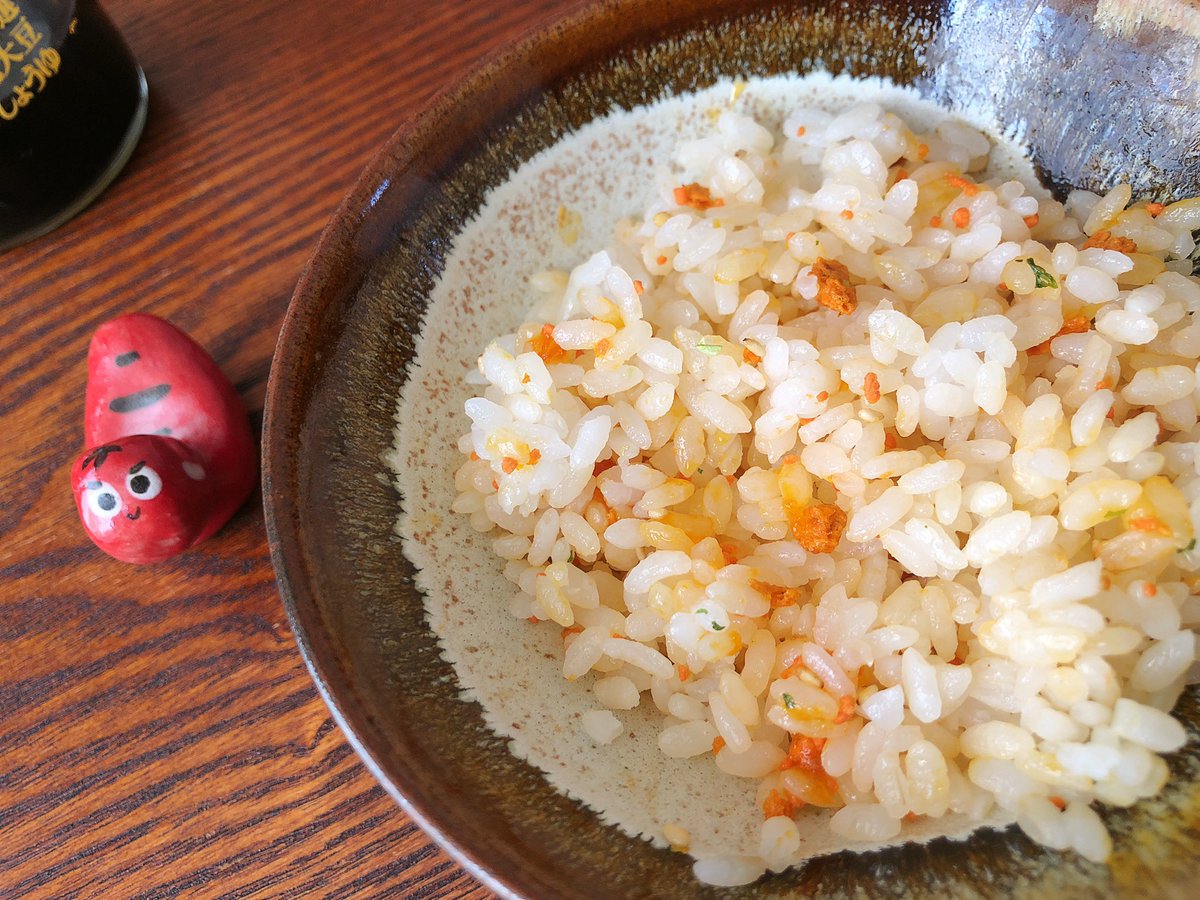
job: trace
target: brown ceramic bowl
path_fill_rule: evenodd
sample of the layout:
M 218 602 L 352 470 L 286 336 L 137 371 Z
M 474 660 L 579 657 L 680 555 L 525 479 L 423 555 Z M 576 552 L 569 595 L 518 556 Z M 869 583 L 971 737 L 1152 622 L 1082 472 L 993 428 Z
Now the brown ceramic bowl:
M 823 66 L 835 72 L 889 75 L 951 105 L 993 102 L 1002 123 L 1022 129 L 1041 171 L 1055 186 L 1103 187 L 1123 177 L 1160 198 L 1200 193 L 1200 115 L 1192 66 L 1200 49 L 1196 12 L 1182 5 L 1099 3 L 1068 2 L 925 0 L 877 3 L 613 0 L 527 38 L 472 74 L 391 139 L 367 169 L 327 229 L 290 305 L 274 362 L 267 400 L 263 464 L 267 525 L 280 589 L 307 664 L 333 713 L 366 763 L 396 800 L 479 878 L 502 893 L 531 897 L 675 897 L 717 894 L 694 883 L 688 857 L 661 851 L 601 824 L 590 811 L 556 793 L 485 728 L 479 707 L 459 699 L 453 670 L 441 659 L 393 526 L 400 508 L 423 498 L 397 496 L 381 458 L 391 445 L 393 412 L 424 305 L 458 227 L 479 207 L 486 191 L 527 158 L 615 103 L 626 107 L 708 84 L 723 75 L 758 75 Z M 734 894 L 1073 896 L 1131 893 L 1200 897 L 1193 859 L 1200 848 L 1200 695 L 1190 691 L 1180 705 L 1194 742 L 1171 762 L 1174 779 L 1160 802 L 1105 814 L 1117 841 L 1111 868 L 1036 847 L 1015 830 L 874 853 L 836 855 Z

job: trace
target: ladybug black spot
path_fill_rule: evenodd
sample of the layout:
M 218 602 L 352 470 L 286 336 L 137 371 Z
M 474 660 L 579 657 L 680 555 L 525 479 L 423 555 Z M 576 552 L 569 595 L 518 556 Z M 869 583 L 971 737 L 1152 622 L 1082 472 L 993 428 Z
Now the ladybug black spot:
M 171 388 L 170 384 L 160 384 L 134 392 L 134 393 L 117 397 L 109 401 L 109 409 L 118 414 L 129 413 L 152 406 L 168 394 Z

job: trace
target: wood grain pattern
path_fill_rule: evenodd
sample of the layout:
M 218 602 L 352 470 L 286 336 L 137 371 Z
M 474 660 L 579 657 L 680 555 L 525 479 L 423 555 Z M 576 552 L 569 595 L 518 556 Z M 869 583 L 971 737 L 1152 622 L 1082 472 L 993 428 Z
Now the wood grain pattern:
M 257 494 L 218 536 L 179 559 L 145 569 L 118 563 L 90 546 L 74 513 L 66 470 L 81 441 L 86 347 L 93 329 L 106 318 L 135 309 L 163 315 L 192 334 L 235 382 L 258 425 L 276 333 L 295 281 L 327 218 L 380 141 L 482 56 L 528 29 L 580 5 L 574 0 L 541 0 L 318 3 L 314 0 L 217 0 L 201 5 L 112 0 L 105 6 L 142 62 L 151 86 L 151 119 L 127 171 L 91 208 L 59 231 L 0 257 L 0 785 L 0 896 L 318 896 L 489 897 L 386 797 L 343 739 L 304 671 L 274 586 Z

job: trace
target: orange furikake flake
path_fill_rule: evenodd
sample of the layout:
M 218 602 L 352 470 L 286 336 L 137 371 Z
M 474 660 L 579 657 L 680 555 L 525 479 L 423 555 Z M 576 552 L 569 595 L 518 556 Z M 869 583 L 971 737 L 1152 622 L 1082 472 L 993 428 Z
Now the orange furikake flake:
M 661 255 L 656 258 L 656 265 L 663 265 L 667 263 L 668 259 L 665 255 Z
M 840 214 L 843 219 L 850 220 L 854 219 L 854 214 L 852 210 L 848 209 L 844 209 Z
M 847 315 L 854 312 L 857 306 L 857 297 L 855 288 L 850 282 L 848 269 L 840 262 L 819 258 L 811 265 L 811 271 L 818 283 L 816 300 L 821 306 L 833 310 L 839 315 Z
M 1169 527 L 1156 516 L 1146 516 L 1132 519 L 1128 522 L 1129 528 L 1136 531 L 1148 532 L 1161 534 L 1165 536 L 1170 536 L 1172 532 Z
M 894 449 L 897 445 L 897 440 L 896 436 L 889 432 L 885 432 L 884 441 L 884 448 L 890 450 Z
M 726 565 L 732 565 L 737 563 L 740 558 L 737 548 L 731 543 L 727 542 L 719 543 L 719 547 Z
M 797 464 L 800 460 L 798 456 L 794 454 L 787 454 L 782 458 L 781 463 L 787 465 Z
M 531 379 L 528 373 L 522 376 L 521 383 L 524 384 L 528 384 Z
M 574 354 L 561 347 L 554 341 L 553 334 L 554 326 L 550 324 L 544 324 L 539 334 L 534 335 L 529 342 L 533 351 L 547 364 L 561 363 L 573 358 Z
M 478 454 L 474 451 L 471 451 L 469 458 L 473 461 L 478 461 L 480 458 Z
M 941 216 L 935 215 L 930 218 L 929 223 L 931 227 L 938 228 L 942 227 L 942 221 Z
M 517 459 L 513 457 L 504 457 L 501 463 L 501 467 L 505 474 L 510 474 L 518 468 L 519 464 Z
M 917 158 L 923 160 L 929 155 L 929 149 L 928 144 L 922 143 L 917 146 Z
M 541 453 L 539 449 L 535 448 L 530 451 L 529 460 L 529 465 L 535 465 L 540 461 L 541 457 Z
M 1083 245 L 1083 249 L 1096 248 L 1106 250 L 1114 250 L 1125 254 L 1134 253 L 1138 250 L 1136 242 L 1127 237 L 1113 236 L 1109 230 L 1101 230 L 1091 235 Z
M 612 342 L 607 338 L 601 338 L 596 344 L 594 348 L 594 355 L 598 358 L 607 354 L 612 348 Z
M 1151 217 L 1157 218 L 1165 209 L 1165 205 L 1161 203 L 1152 202 L 1147 204 L 1146 208 Z
M 1081 315 L 1076 315 L 1066 320 L 1060 329 L 1057 336 L 1072 334 L 1080 334 L 1085 333 L 1091 330 L 1091 321 L 1088 317 Z
M 971 197 L 977 195 L 979 191 L 978 185 L 968 179 L 956 174 L 950 174 L 946 176 L 946 180 L 951 186 L 958 187 L 966 196 Z
M 805 126 L 798 126 L 796 130 L 796 136 L 799 137 L 803 136 L 806 132 Z
M 839 700 L 837 714 L 834 719 L 834 724 L 841 724 L 853 718 L 857 704 L 854 696 L 848 695 L 843 695 Z
M 1070 334 L 1082 334 L 1091 330 L 1091 320 L 1081 315 L 1077 315 L 1066 320 L 1058 332 L 1051 338 L 1027 350 L 1027 355 L 1042 355 L 1050 352 L 1052 341 L 1057 337 Z
M 828 392 L 823 390 L 816 395 L 816 399 L 822 402 L 828 400 L 829 396 Z
M 895 181 L 905 180 L 909 178 L 909 173 L 903 168 L 898 168 L 895 174 L 896 176 Z
M 743 348 L 743 359 L 744 363 L 754 366 L 758 365 L 762 361 L 762 357 L 752 351 L 748 348 Z
M 677 205 L 693 208 L 702 211 L 716 207 L 724 206 L 724 200 L 720 198 L 712 198 L 710 190 L 697 183 L 684 185 L 674 188 L 674 198 Z
M 685 664 L 678 664 L 676 667 L 676 671 L 680 681 L 687 681 L 691 676 L 690 668 Z
M 791 677 L 807 670 L 801 657 L 797 656 L 789 665 L 782 670 L 779 677 L 782 679 Z
M 571 625 L 573 626 L 566 627 L 561 630 L 561 637 L 564 641 L 569 635 L 582 633 L 583 629 L 582 625 Z
M 1143 583 L 1142 591 L 1145 596 L 1150 597 L 1156 596 L 1158 592 L 1156 584 L 1149 582 Z
M 808 772 L 825 774 L 821 760 L 821 754 L 826 743 L 826 738 L 816 738 L 795 734 L 791 739 L 785 760 L 781 761 L 778 767 L 780 771 L 792 768 L 799 768 Z
M 1066 801 L 1061 796 L 1055 795 L 1050 795 L 1047 799 L 1061 811 L 1066 809 Z
M 959 207 L 953 214 L 952 219 L 953 223 L 957 228 L 964 229 L 969 227 L 971 219 L 969 210 L 965 207 Z
M 821 753 L 826 742 L 825 738 L 813 738 L 798 734 L 792 736 L 787 756 L 778 766 L 779 771 L 794 769 L 802 774 L 802 781 L 806 783 L 806 794 L 809 801 L 819 806 L 838 806 L 839 788 L 837 781 L 825 771 L 821 758 Z
M 541 621 L 536 615 L 532 615 L 528 617 L 527 621 L 532 624 L 537 624 Z
M 846 513 L 833 503 L 822 503 L 805 506 L 791 523 L 791 529 L 796 539 L 809 553 L 830 553 L 837 547 L 848 521 Z
M 1112 384 L 1108 378 L 1104 378 L 1097 382 L 1095 388 L 1096 391 L 1105 390 L 1111 388 Z
M 762 805 L 764 817 L 769 819 L 779 816 L 792 817 L 798 809 L 804 806 L 804 801 L 796 797 L 785 790 L 772 789 Z
M 788 588 L 751 578 L 749 583 L 752 588 L 767 597 L 770 603 L 770 608 L 775 609 L 796 605 L 800 601 L 801 593 L 798 588 Z
M 870 403 L 877 403 L 881 397 L 880 385 L 878 377 L 875 372 L 867 372 L 863 381 L 864 398 Z
M 643 294 L 645 289 L 643 282 L 639 279 L 634 279 L 633 284 L 635 291 L 639 296 Z
M 1023 220 L 1027 227 L 1031 229 L 1037 226 L 1040 220 L 1039 214 L 1035 213 L 1028 216 L 1023 217 Z
M 713 739 L 712 746 L 713 755 L 719 753 L 726 745 L 725 741 L 722 737 L 718 736 Z

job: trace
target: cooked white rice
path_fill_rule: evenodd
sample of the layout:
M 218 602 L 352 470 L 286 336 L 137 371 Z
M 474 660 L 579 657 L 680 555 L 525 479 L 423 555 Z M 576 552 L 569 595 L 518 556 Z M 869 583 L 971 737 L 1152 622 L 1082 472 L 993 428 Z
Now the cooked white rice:
M 743 782 L 764 815 L 757 849 L 714 853 L 708 839 L 695 873 L 712 884 L 741 884 L 811 856 L 796 827 L 817 807 L 836 811 L 826 826 L 851 845 L 893 843 L 943 815 L 1018 823 L 1034 840 L 1103 861 L 1112 843 L 1091 801 L 1126 807 L 1160 791 L 1169 773 L 1161 756 L 1184 745 L 1184 729 L 1169 713 L 1194 667 L 1200 502 L 1197 448 L 1200 281 L 1190 276 L 1200 199 L 1154 207 L 1118 187 L 1103 197 L 1077 190 L 1063 206 L 1017 181 L 986 177 L 990 140 L 958 121 L 924 131 L 870 102 L 838 112 L 796 107 L 774 131 L 733 105 L 716 116 L 710 134 L 681 144 L 643 213 L 574 269 L 541 271 L 530 282 L 542 294 L 530 319 L 480 355 L 452 508 L 489 537 L 515 597 L 489 599 L 497 612 L 561 634 L 561 673 L 589 684 L 595 701 L 577 725 L 593 742 L 621 746 L 625 711 L 650 711 L 659 719 L 658 749 L 671 760 L 698 760 Z M 689 850 L 698 837 L 671 822 L 655 837 Z

